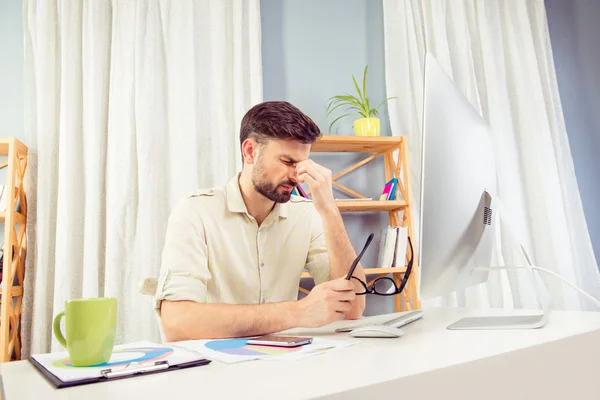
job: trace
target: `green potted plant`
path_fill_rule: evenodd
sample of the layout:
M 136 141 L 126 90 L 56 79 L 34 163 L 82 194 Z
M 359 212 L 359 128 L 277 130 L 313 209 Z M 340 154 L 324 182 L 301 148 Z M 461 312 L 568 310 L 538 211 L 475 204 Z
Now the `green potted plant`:
M 393 97 L 388 98 L 384 100 L 376 107 L 372 109 L 367 93 L 367 78 L 368 64 L 364 70 L 362 86 L 362 92 L 353 74 L 352 78 L 358 97 L 354 95 L 348 94 L 334 96 L 329 99 L 326 111 L 328 117 L 339 107 L 347 106 L 346 113 L 338 117 L 330 124 L 329 131 L 335 123 L 342 118 L 350 116 L 356 116 L 360 118 L 355 119 L 353 124 L 355 135 L 360 136 L 380 136 L 380 121 L 377 117 L 380 107 Z

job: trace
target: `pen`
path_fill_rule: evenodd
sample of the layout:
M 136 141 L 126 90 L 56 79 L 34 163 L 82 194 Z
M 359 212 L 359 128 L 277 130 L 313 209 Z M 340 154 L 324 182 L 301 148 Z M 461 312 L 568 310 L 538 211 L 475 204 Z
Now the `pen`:
M 368 238 L 361 252 L 360 253 L 353 262 L 349 271 L 347 275 L 346 280 L 350 280 L 351 279 L 355 269 L 363 255 L 372 240 L 375 234 L 371 233 Z

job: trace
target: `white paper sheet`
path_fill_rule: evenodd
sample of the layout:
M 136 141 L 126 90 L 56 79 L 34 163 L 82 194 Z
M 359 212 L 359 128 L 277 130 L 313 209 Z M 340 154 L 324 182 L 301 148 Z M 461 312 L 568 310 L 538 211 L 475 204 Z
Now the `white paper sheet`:
M 174 345 L 199 352 L 209 359 L 226 363 L 235 363 L 254 360 L 269 360 L 273 361 L 294 360 L 298 360 L 353 345 L 360 342 L 356 340 L 336 340 L 320 338 L 314 338 L 312 343 L 307 345 L 291 348 L 247 344 L 246 339 L 199 340 L 179 342 Z

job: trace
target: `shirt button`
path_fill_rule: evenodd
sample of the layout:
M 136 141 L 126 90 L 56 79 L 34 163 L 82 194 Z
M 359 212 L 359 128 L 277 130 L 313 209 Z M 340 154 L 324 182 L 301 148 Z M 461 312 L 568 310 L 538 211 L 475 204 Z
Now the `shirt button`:
M 264 267 L 264 262 L 261 262 L 260 265 L 260 267 Z

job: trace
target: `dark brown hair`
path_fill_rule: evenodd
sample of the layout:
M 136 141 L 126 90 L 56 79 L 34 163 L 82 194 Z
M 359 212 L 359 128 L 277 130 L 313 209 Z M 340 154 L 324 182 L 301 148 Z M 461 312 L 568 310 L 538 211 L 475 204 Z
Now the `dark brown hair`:
M 247 111 L 241 122 L 240 137 L 240 146 L 248 138 L 255 138 L 260 142 L 266 139 L 294 140 L 309 144 L 314 143 L 321 135 L 319 127 L 306 115 L 296 107 L 289 103 L 284 101 L 268 101 L 256 105 Z

